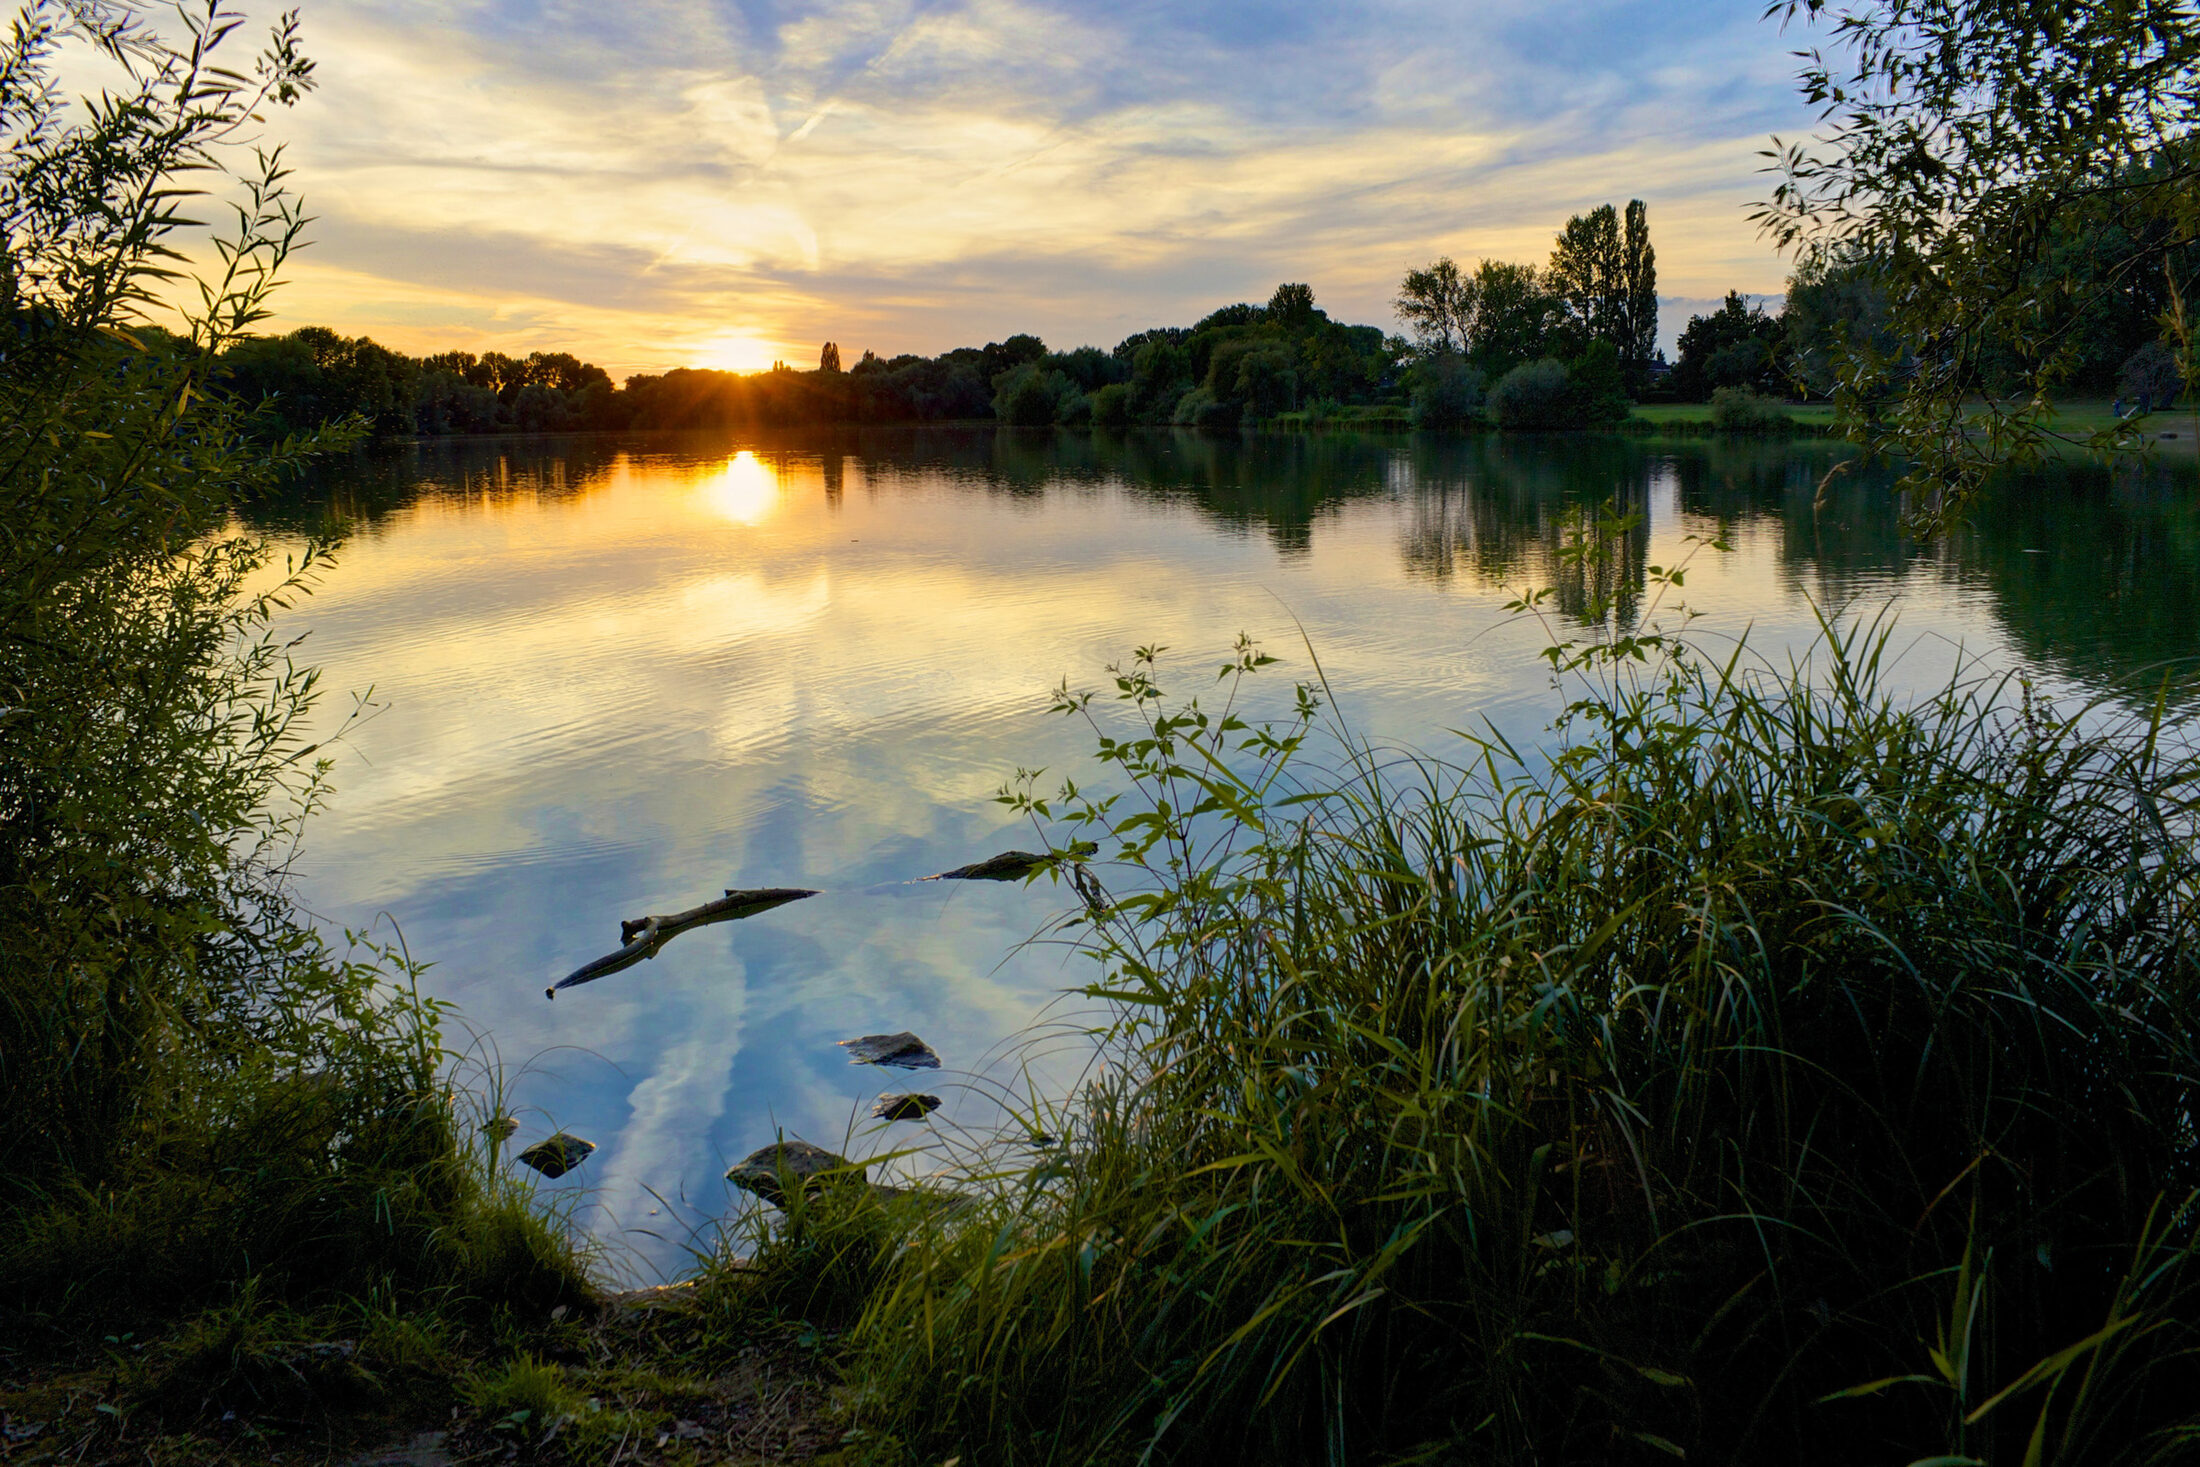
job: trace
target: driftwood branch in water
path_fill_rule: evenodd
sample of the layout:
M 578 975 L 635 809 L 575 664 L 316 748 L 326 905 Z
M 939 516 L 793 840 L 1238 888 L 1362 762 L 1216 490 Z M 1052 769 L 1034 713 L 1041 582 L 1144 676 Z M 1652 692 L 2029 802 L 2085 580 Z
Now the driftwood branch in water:
M 695 927 L 742 918 L 817 894 L 815 890 L 784 888 L 728 890 L 722 898 L 670 915 L 653 915 L 621 922 L 621 947 L 616 951 L 591 961 L 544 991 L 552 999 L 558 990 L 590 982 L 654 957 L 659 949 L 672 938 Z
M 1061 851 L 1034 853 L 1015 850 L 1004 852 L 981 861 L 918 879 L 923 881 L 960 880 L 1010 881 L 1022 879 L 1064 861 L 1079 861 L 1097 853 L 1097 844 L 1093 842 L 1075 842 Z

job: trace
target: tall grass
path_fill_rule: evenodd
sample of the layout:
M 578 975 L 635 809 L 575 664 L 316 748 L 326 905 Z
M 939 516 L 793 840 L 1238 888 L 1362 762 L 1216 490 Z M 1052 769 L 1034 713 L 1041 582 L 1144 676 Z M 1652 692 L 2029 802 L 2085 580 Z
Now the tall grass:
M 2092 1462 L 2182 1459 L 2200 1434 L 2194 1222 L 2199 763 L 2165 710 L 2056 709 L 2019 682 L 1967 673 L 1914 700 L 1893 691 L 1888 624 L 1832 625 L 1802 661 L 1706 660 L 1671 636 L 1606 628 L 1587 646 L 1553 648 L 1554 665 L 1578 690 L 1556 753 L 1476 741 L 1465 764 L 1393 758 L 1324 734 L 1319 687 L 1278 727 L 1165 694 L 1151 650 L 1117 673 L 1118 725 L 1091 698 L 1064 696 L 1063 711 L 1093 717 L 1118 795 L 1015 796 L 1067 837 L 1109 831 L 1118 895 L 1090 883 L 1079 939 L 1122 1015 L 1059 1156 L 988 1177 L 982 1207 L 911 1235 L 860 1324 L 863 1426 L 916 1458 L 990 1461 Z M 1266 661 L 1242 646 L 1229 689 Z M 1340 752 L 1320 777 L 1301 772 L 1319 747 Z

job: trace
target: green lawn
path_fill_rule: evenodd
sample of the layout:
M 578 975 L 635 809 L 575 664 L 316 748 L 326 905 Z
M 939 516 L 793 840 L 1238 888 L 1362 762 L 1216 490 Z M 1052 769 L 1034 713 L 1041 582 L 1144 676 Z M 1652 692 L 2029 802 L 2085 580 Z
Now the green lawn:
M 2116 421 L 2111 400 L 2086 398 L 2058 404 L 2050 422 L 2059 432 L 2085 434 L 2110 426 Z M 1633 419 L 1655 424 L 1710 422 L 1710 405 L 1701 403 L 1636 404 L 1630 413 Z M 2194 434 L 2193 409 L 2189 404 L 2155 411 L 2147 421 L 2148 434 L 2175 433 L 2181 438 Z M 1833 423 L 1834 411 L 1830 403 L 1783 404 L 1790 417 L 1798 423 Z
M 1635 404 L 1630 415 L 1634 419 L 1655 424 L 1710 422 L 1710 406 L 1705 403 L 1671 403 L 1667 404 Z M 1797 423 L 1830 423 L 1835 419 L 1831 404 L 1791 404 L 1782 404 L 1784 410 Z

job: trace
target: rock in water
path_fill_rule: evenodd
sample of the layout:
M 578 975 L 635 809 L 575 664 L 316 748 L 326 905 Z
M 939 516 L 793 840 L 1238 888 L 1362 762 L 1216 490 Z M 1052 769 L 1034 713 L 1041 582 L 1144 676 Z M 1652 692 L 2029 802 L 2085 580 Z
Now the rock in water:
M 920 1121 L 941 1105 L 941 1098 L 935 1095 L 914 1093 L 889 1093 L 880 1096 L 871 1113 L 874 1118 L 890 1121 Z
M 509 1139 L 519 1130 L 519 1123 L 516 1118 L 509 1116 L 496 1116 L 481 1124 L 481 1131 L 493 1141 L 500 1143 Z
M 923 1040 L 912 1032 L 904 1031 L 887 1035 L 869 1035 L 839 1042 L 841 1046 L 848 1049 L 853 1064 L 874 1064 L 903 1069 L 939 1069 L 941 1064 L 939 1057 Z
M 805 1194 L 814 1195 L 827 1180 L 862 1183 L 865 1171 L 844 1158 L 805 1141 L 789 1140 L 760 1148 L 726 1173 L 727 1180 L 778 1207 L 785 1202 L 781 1179 L 798 1184 Z
M 518 1159 L 552 1179 L 560 1177 L 577 1166 L 596 1149 L 595 1143 L 562 1131 L 520 1152 Z

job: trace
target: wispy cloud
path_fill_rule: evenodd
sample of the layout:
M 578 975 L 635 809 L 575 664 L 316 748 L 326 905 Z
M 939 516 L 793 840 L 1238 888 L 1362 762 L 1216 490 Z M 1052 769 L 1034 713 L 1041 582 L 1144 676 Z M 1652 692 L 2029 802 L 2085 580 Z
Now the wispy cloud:
M 1692 298 L 1777 289 L 1783 268 L 1742 216 L 1766 134 L 1807 124 L 1790 84 L 1790 45 L 1747 4 L 1587 3 L 1556 21 L 1545 7 L 1392 1 L 1366 6 L 891 0 L 825 5 L 654 0 L 614 7 L 522 0 L 330 2 L 306 13 L 324 89 L 290 117 L 299 181 L 321 222 L 282 305 L 285 320 L 322 321 L 408 347 L 572 348 L 623 371 L 705 361 L 807 360 L 828 336 L 853 349 L 932 351 L 1030 329 L 1058 344 L 1102 343 L 1300 278 L 1343 317 L 1382 322 L 1401 271 L 1438 253 L 1540 258 L 1563 217 L 1609 199 L 1648 199 L 1666 293 Z

